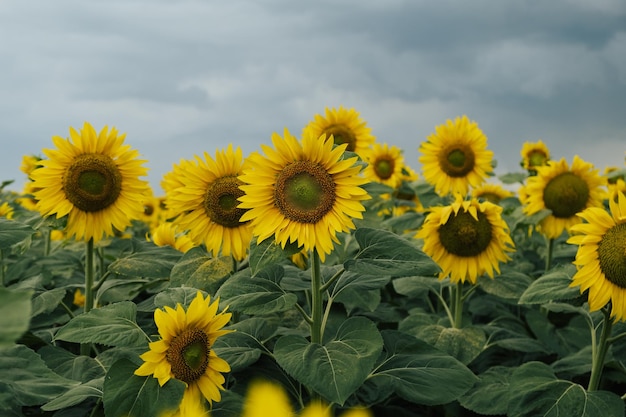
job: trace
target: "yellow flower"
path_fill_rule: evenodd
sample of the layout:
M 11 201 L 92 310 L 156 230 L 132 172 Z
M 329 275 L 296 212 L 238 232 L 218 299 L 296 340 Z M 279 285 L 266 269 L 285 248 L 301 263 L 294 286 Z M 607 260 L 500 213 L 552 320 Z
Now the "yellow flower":
M 489 201 L 495 204 L 499 204 L 500 200 L 505 199 L 503 198 L 513 197 L 514 193 L 510 191 L 505 189 L 501 186 L 497 184 L 489 184 L 485 183 L 473 189 L 471 193 L 472 197 L 480 200 L 480 199 Z
M 30 176 L 31 172 L 36 169 L 39 165 L 39 161 L 41 160 L 41 157 L 34 155 L 24 155 L 22 158 L 22 164 L 21 162 L 20 170 L 28 176 Z
M 184 163 L 180 165 L 185 168 L 177 171 L 177 180 L 180 185 L 175 187 L 172 181 L 166 193 L 166 205 L 169 210 L 178 214 L 174 221 L 183 230 L 188 230 L 190 238 L 197 243 L 203 242 L 209 251 L 216 257 L 220 253 L 225 256 L 232 255 L 234 259 L 241 260 L 245 258 L 252 236 L 252 231 L 248 224 L 241 219 L 246 210 L 236 207 L 239 203 L 237 199 L 243 195 L 243 191 L 239 188 L 242 183 L 238 178 L 244 166 L 241 149 L 237 147 L 234 151 L 231 143 L 225 150 L 216 152 L 215 160 L 206 151 L 203 158 L 196 156 L 195 163 Z
M 366 122 L 361 119 L 358 112 L 354 108 L 346 109 L 342 106 L 337 109 L 325 108 L 325 116 L 318 114 L 314 115 L 314 120 L 310 121 L 304 130 L 310 130 L 310 134 L 316 138 L 326 134 L 326 137 L 332 136 L 336 145 L 347 144 L 346 150 L 351 151 L 363 156 L 375 141 L 375 137 L 371 133 L 371 129 L 367 126 Z
M 82 291 L 81 289 L 76 289 L 74 293 L 73 302 L 73 304 L 79 307 L 84 307 L 85 303 L 86 296 L 85 295 Z
M 365 177 L 372 181 L 384 184 L 394 188 L 399 186 L 404 177 L 403 172 L 404 162 L 401 150 L 395 146 L 388 147 L 388 144 L 380 144 L 374 143 L 371 149 L 365 153 L 364 160 L 368 163 L 363 172 Z
M 551 239 L 559 237 L 565 231 L 569 231 L 570 227 L 582 221 L 576 214 L 589 207 L 601 206 L 606 192 L 602 187 L 606 181 L 591 164 L 584 161 L 575 155 L 570 169 L 564 157 L 559 161 L 549 161 L 546 166 L 537 167 L 537 175 L 528 178 L 524 191 L 525 195 L 522 201 L 525 205 L 523 209 L 525 214 L 532 215 L 544 209 L 548 209 L 553 212 L 541 221 L 538 228 L 546 237 Z
M 579 286 L 581 293 L 588 290 L 588 300 L 590 311 L 596 311 L 611 302 L 611 316 L 620 321 L 626 320 L 626 196 L 620 192 L 617 200 L 609 199 L 610 215 L 604 208 L 592 207 L 588 208 L 577 215 L 588 222 L 575 225 L 571 227 L 572 236 L 568 239 L 568 243 L 579 245 L 574 263 L 577 267 L 577 271 L 572 280 L 571 287 Z
M 526 142 L 524 143 L 520 152 L 522 159 L 520 163 L 523 168 L 533 173 L 536 172 L 536 167 L 545 166 L 550 159 L 550 152 L 546 145 L 540 140 L 537 142 Z
M 266 157 L 256 152 L 249 157 L 250 166 L 240 178 L 245 184 L 240 187 L 245 193 L 240 199 L 240 208 L 249 209 L 242 217 L 241 221 L 250 221 L 259 242 L 273 235 L 283 248 L 288 242 L 295 242 L 307 252 L 315 250 L 323 261 L 333 248 L 333 242 L 338 243 L 336 234 L 354 229 L 353 218 L 362 218 L 362 213 L 365 209 L 361 202 L 370 197 L 361 186 L 368 181 L 359 175 L 361 168 L 356 165 L 357 157 L 343 159 L 346 144 L 333 147 L 333 142 L 330 138 L 314 136 L 310 130 L 306 130 L 301 143 L 285 129 L 284 139 L 274 132 L 272 139 L 275 149 L 263 145 Z
M 466 116 L 458 117 L 453 121 L 447 120 L 445 125 L 436 126 L 436 133 L 429 135 L 426 142 L 422 143 L 419 150 L 422 154 L 419 159 L 423 166 L 423 175 L 425 180 L 435 187 L 435 191 L 441 195 L 454 194 L 459 193 L 466 196 L 470 186 L 476 187 L 485 181 L 486 177 L 492 173 L 492 166 L 493 152 L 487 150 L 487 139 L 476 123 L 470 120 Z
M 151 230 L 151 239 L 149 238 L 156 246 L 170 246 L 181 252 L 185 253 L 186 252 L 195 246 L 192 240 L 187 235 L 178 233 L 176 225 L 170 222 L 165 222 L 156 227 Z
M 205 299 L 199 290 L 186 311 L 179 303 L 175 309 L 166 306 L 164 310 L 156 309 L 154 317 L 161 339 L 149 344 L 150 350 L 140 356 L 145 361 L 134 373 L 139 376 L 154 376 L 162 386 L 173 377 L 187 384 L 180 407 L 182 409 L 195 408 L 205 400 L 220 402 L 225 379 L 222 373 L 229 372 L 230 368 L 227 362 L 217 356 L 212 348 L 217 338 L 232 331 L 222 329 L 232 317 L 230 313 L 218 312 L 219 298 L 211 304 L 209 296 Z
M 14 212 L 13 208 L 7 203 L 9 202 L 5 202 L 1 204 L 0 205 L 0 217 L 3 217 L 7 219 L 12 219 Z
M 451 205 L 443 207 L 432 207 L 416 237 L 424 240 L 423 251 L 431 257 L 443 269 L 438 278 L 442 279 L 449 275 L 452 282 L 462 282 L 469 281 L 474 284 L 478 277 L 486 272 L 492 279 L 494 275 L 494 270 L 499 273 L 499 262 L 506 262 L 510 259 L 506 252 L 513 251 L 514 244 L 509 234 L 509 228 L 501 216 L 502 208 L 487 201 L 483 202 L 473 199 L 464 201 L 461 196 L 457 195 L 456 201 Z
M 80 132 L 70 127 L 70 139 L 65 139 L 58 136 L 52 137 L 57 149 L 45 149 L 44 154 L 49 158 L 39 161 L 41 167 L 34 170 L 31 174 L 37 207 L 43 216 L 56 215 L 57 219 L 68 215 L 66 230 L 69 237 L 75 236 L 79 240 L 94 240 L 95 244 L 104 237 L 114 235 L 114 230 L 123 231 L 131 224 L 131 220 L 140 218 L 143 211 L 143 199 L 150 191 L 148 183 L 138 178 L 147 174 L 147 169 L 142 166 L 145 161 L 138 159 L 138 152 L 123 144 L 125 134 L 119 135 L 115 128 L 104 127 L 99 135 L 89 123 L 85 123 Z

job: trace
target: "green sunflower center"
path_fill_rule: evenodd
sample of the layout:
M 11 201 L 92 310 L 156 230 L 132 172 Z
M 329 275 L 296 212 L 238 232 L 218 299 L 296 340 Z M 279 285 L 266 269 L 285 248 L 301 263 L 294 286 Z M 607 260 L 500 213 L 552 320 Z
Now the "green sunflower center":
M 455 144 L 453 148 L 448 149 L 444 152 L 442 152 L 439 158 L 439 164 L 442 170 L 450 177 L 464 177 L 474 169 L 475 163 L 475 155 L 471 147 L 461 144 Z
M 373 168 L 378 178 L 385 180 L 389 179 L 392 175 L 394 173 L 394 169 L 395 165 L 393 159 L 380 158 L 375 161 Z
M 529 153 L 527 157 L 528 159 L 528 163 L 529 167 L 533 167 L 545 165 L 545 164 L 547 160 L 547 156 L 544 152 L 536 150 Z
M 482 213 L 478 211 L 478 220 L 474 219 L 470 213 L 461 211 L 456 215 L 452 214 L 446 223 L 440 226 L 438 230 L 440 242 L 447 252 L 462 257 L 469 257 L 476 256 L 484 252 L 490 245 L 492 238 L 492 226 L 486 216 Z
M 586 181 L 578 176 L 571 172 L 565 172 L 555 177 L 549 181 L 544 190 L 543 195 L 543 199 L 546 207 L 551 210 L 554 216 L 560 218 L 568 218 L 583 210 L 586 206 L 590 195 L 590 190 Z
M 109 156 L 100 154 L 84 154 L 76 156 L 65 172 L 62 182 L 63 190 L 67 199 L 76 207 L 85 212 L 96 212 L 107 208 L 117 200 L 122 190 L 122 176 L 116 164 Z
M 296 161 L 286 166 L 278 175 L 274 192 L 275 204 L 286 218 L 301 223 L 318 223 L 332 208 L 335 201 L 335 184 L 331 175 L 320 165 L 311 161 Z
M 329 126 L 325 128 L 324 133 L 328 136 L 333 135 L 335 145 L 340 145 L 345 143 L 349 144 L 346 149 L 348 151 L 354 152 L 356 148 L 356 137 L 353 131 L 345 125 L 341 124 L 335 124 Z
M 240 218 L 244 214 L 246 210 L 237 208 L 238 203 L 238 198 L 244 195 L 244 192 L 238 187 L 243 183 L 235 177 L 230 176 L 216 179 L 208 187 L 204 199 L 204 208 L 207 215 L 213 222 L 227 228 L 235 228 L 241 226 Z
M 601 270 L 609 281 L 621 288 L 626 289 L 626 223 L 622 223 L 613 227 L 606 232 L 598 245 L 598 257 Z
M 205 332 L 199 329 L 191 329 L 185 331 L 172 339 L 170 343 L 170 347 L 166 353 L 166 360 L 170 363 L 172 372 L 176 379 L 183 381 L 189 384 L 199 379 L 205 372 L 208 367 L 210 348 L 208 338 Z

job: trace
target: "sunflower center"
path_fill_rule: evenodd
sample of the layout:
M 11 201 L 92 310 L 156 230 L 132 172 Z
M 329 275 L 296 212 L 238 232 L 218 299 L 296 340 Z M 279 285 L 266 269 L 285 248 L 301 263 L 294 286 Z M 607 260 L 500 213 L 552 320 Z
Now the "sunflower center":
M 533 167 L 540 166 L 544 165 L 547 159 L 547 155 L 544 153 L 540 151 L 533 151 L 529 153 L 528 157 L 529 167 Z
M 598 257 L 601 270 L 609 281 L 621 288 L 626 289 L 626 223 L 622 223 L 613 227 L 606 232 L 598 245 Z
M 543 193 L 543 199 L 546 207 L 551 210 L 554 216 L 560 218 L 569 218 L 584 209 L 589 199 L 590 192 L 589 187 L 586 181 L 578 176 L 570 172 L 565 172 L 553 178 L 546 186 Z
M 374 166 L 374 170 L 377 176 L 382 179 L 385 180 L 391 177 L 394 171 L 394 161 L 384 158 L 382 158 L 375 161 Z
M 204 199 L 204 208 L 207 215 L 211 221 L 224 227 L 231 228 L 239 227 L 241 225 L 240 218 L 247 211 L 236 207 L 239 203 L 237 199 L 245 194 L 239 187 L 242 183 L 235 177 L 229 176 L 216 179 L 208 187 Z
M 441 244 L 449 253 L 462 257 L 469 257 L 476 256 L 482 253 L 487 249 L 491 242 L 492 236 L 492 228 L 490 223 L 486 216 L 482 213 L 478 211 L 478 220 L 474 219 L 470 213 L 461 211 L 456 215 L 452 214 L 446 223 L 439 227 L 438 231 Z
M 85 154 L 76 156 L 66 171 L 62 181 L 63 190 L 67 199 L 76 207 L 85 212 L 96 212 L 105 209 L 115 202 L 121 193 L 122 185 L 122 176 L 116 164 L 109 156 L 100 154 Z
M 494 204 L 498 204 L 501 200 L 501 198 L 498 194 L 489 192 L 485 192 L 480 194 L 479 198 L 490 202 Z
M 335 201 L 335 184 L 331 175 L 320 165 L 311 161 L 296 161 L 286 166 L 278 176 L 274 192 L 275 203 L 284 216 L 291 220 L 302 223 L 317 223 L 327 213 L 332 209 Z
M 346 150 L 351 152 L 355 151 L 356 145 L 356 137 L 351 129 L 344 125 L 329 125 L 323 132 L 328 136 L 333 135 L 335 145 L 340 145 L 346 143 L 348 144 Z
M 441 169 L 448 175 L 451 177 L 464 177 L 474 169 L 475 161 L 475 157 L 474 153 L 470 147 L 463 145 L 456 144 L 453 148 L 447 150 L 441 154 L 439 161 Z
M 178 335 L 171 340 L 169 349 L 166 353 L 166 360 L 170 363 L 172 372 L 176 379 L 183 381 L 189 384 L 199 379 L 205 372 L 208 366 L 210 348 L 208 338 L 205 332 L 199 329 L 190 329 Z

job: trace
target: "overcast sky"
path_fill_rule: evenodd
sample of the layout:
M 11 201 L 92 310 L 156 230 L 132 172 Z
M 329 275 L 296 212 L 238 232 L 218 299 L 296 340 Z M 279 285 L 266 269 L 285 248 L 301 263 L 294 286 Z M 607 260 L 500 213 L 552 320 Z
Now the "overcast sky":
M 608 166 L 623 167 L 626 148 L 626 0 L 456 0 L 322 0 L 318 1 L 268 0 L 189 1 L 182 0 L 32 1 L 0 0 L 0 180 L 16 179 L 14 189 L 21 189 L 26 177 L 19 170 L 22 156 L 52 147 L 52 135 L 69 136 L 69 126 L 79 127 L 87 120 L 99 131 L 105 124 L 127 133 L 126 142 L 141 153 L 150 169 L 149 180 L 159 195 L 161 177 L 179 161 L 232 144 L 240 146 L 246 155 L 270 142 L 271 134 L 287 128 L 297 136 L 315 114 L 340 105 L 358 110 L 379 141 L 403 148 L 407 164 L 420 172 L 418 146 L 439 124 L 464 114 L 480 125 L 498 162 L 497 174 L 518 171 L 522 142 L 543 139 L 556 159 L 578 155 L 603 169 Z

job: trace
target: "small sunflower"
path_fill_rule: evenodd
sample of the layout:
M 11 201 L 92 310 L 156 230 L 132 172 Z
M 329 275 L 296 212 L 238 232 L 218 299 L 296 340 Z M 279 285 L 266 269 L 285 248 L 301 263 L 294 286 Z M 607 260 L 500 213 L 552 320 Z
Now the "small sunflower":
M 374 143 L 369 151 L 365 153 L 364 159 L 367 164 L 363 172 L 364 176 L 371 181 L 381 183 L 389 186 L 395 188 L 399 186 L 404 177 L 403 173 L 404 161 L 401 150 L 395 146 L 390 146 L 387 144 L 382 144 Z
M 362 156 L 368 151 L 371 145 L 375 142 L 375 138 L 371 133 L 371 129 L 367 126 L 366 122 L 361 119 L 359 114 L 354 108 L 346 109 L 341 106 L 337 109 L 325 108 L 325 116 L 318 114 L 314 115 L 314 119 L 303 130 L 310 130 L 312 136 L 317 137 L 324 135 L 328 137 L 332 135 L 336 145 L 347 144 L 346 150 L 357 153 Z
M 104 237 L 114 235 L 114 230 L 123 231 L 131 224 L 131 220 L 140 218 L 143 211 L 143 199 L 151 191 L 147 182 L 138 178 L 147 174 L 147 169 L 141 165 L 146 161 L 138 159 L 139 153 L 123 143 L 126 134 L 119 134 L 115 128 L 109 129 L 105 126 L 98 134 L 89 123 L 85 123 L 80 132 L 70 127 L 70 139 L 65 139 L 58 136 L 52 137 L 57 149 L 45 149 L 44 153 L 48 158 L 39 161 L 40 167 L 32 171 L 30 175 L 33 180 L 32 187 L 37 204 L 37 208 L 44 217 L 55 214 L 58 219 L 67 215 L 67 234 L 86 241 L 93 238 L 95 244 Z
M 217 338 L 232 331 L 223 329 L 230 319 L 232 313 L 218 312 L 219 299 L 211 303 L 209 296 L 205 299 L 199 290 L 186 311 L 179 303 L 174 309 L 167 306 L 163 309 L 155 309 L 154 318 L 161 339 L 149 344 L 150 350 L 140 355 L 144 362 L 134 373 L 139 376 L 152 376 L 158 379 L 160 387 L 172 378 L 185 382 L 187 386 L 180 407 L 181 409 L 192 408 L 198 403 L 203 403 L 203 398 L 210 402 L 220 402 L 225 379 L 222 373 L 229 372 L 230 368 L 227 362 L 217 356 L 212 348 Z
M 514 193 L 508 190 L 504 189 L 501 185 L 495 184 L 483 184 L 473 189 L 472 190 L 471 195 L 475 198 L 489 201 L 495 204 L 499 204 L 502 199 L 514 196 Z
M 617 200 L 609 199 L 610 215 L 604 208 L 592 207 L 588 208 L 577 215 L 588 222 L 575 225 L 571 227 L 572 236 L 568 239 L 568 243 L 579 245 L 574 263 L 578 269 L 572 280 L 571 287 L 579 286 L 581 293 L 588 290 L 588 300 L 590 311 L 596 311 L 611 302 L 611 316 L 617 320 L 626 321 L 626 198 L 624 194 L 619 192 Z
M 23 190 L 21 194 L 15 201 L 24 208 L 31 211 L 37 211 L 37 201 L 34 197 L 34 193 L 39 189 L 33 188 L 33 181 L 29 181 L 24 184 Z
M 184 253 L 196 246 L 192 240 L 185 234 L 178 233 L 178 227 L 171 222 L 165 222 L 151 229 L 150 235 L 152 236 L 147 240 L 151 240 L 156 246 L 170 246 L 179 251 Z
M 447 120 L 445 125 L 436 126 L 436 133 L 429 135 L 426 142 L 422 143 L 419 150 L 422 154 L 419 159 L 423 166 L 423 175 L 425 180 L 435 187 L 435 191 L 441 195 L 454 194 L 458 193 L 466 195 L 470 186 L 476 187 L 483 183 L 492 172 L 493 151 L 487 150 L 487 138 L 475 122 L 470 120 L 465 116 L 458 117 L 453 121 Z
M 520 152 L 522 158 L 520 165 L 525 169 L 532 173 L 535 173 L 537 167 L 546 165 L 550 158 L 550 153 L 548 147 L 540 140 L 537 142 L 526 142 L 524 143 Z
M 13 208 L 8 202 L 3 202 L 5 203 L 0 204 L 0 217 L 3 217 L 7 219 L 12 219 L 14 213 L 14 209 Z
M 559 237 L 565 231 L 569 231 L 570 227 L 582 221 L 576 214 L 589 207 L 601 206 L 606 192 L 603 187 L 607 180 L 600 176 L 592 164 L 584 161 L 575 155 L 570 169 L 564 157 L 559 161 L 549 161 L 546 166 L 537 167 L 537 175 L 529 177 L 524 190 L 525 195 L 522 201 L 525 205 L 523 209 L 525 214 L 532 215 L 544 209 L 548 209 L 553 212 L 541 221 L 538 228 L 546 237 L 551 239 Z
M 357 157 L 343 159 L 346 144 L 333 147 L 333 139 L 323 136 L 317 137 L 312 130 L 305 130 L 301 143 L 285 129 L 283 138 L 274 132 L 272 139 L 274 147 L 262 146 L 267 157 L 255 152 L 249 158 L 250 167 L 239 178 L 246 184 L 241 187 L 245 194 L 239 198 L 240 208 L 249 209 L 240 220 L 250 221 L 259 242 L 273 235 L 283 248 L 288 242 L 295 242 L 306 251 L 316 250 L 322 260 L 333 250 L 333 242 L 339 243 L 336 234 L 356 228 L 351 218 L 362 218 L 362 213 L 365 209 L 361 201 L 371 198 L 361 186 L 369 181 L 359 175 L 362 167 L 355 165 Z
M 499 273 L 499 262 L 506 262 L 510 259 L 506 252 L 513 251 L 514 244 L 509 234 L 509 228 L 501 216 L 502 208 L 487 201 L 483 202 L 473 199 L 464 201 L 461 196 L 457 195 L 455 202 L 449 206 L 441 207 L 432 207 L 416 237 L 424 240 L 423 251 L 431 257 L 441 268 L 440 280 L 449 275 L 452 282 L 462 282 L 469 281 L 475 284 L 477 277 L 486 272 L 492 279 L 494 275 L 494 270 Z
M 252 236 L 252 231 L 247 222 L 240 220 L 245 210 L 237 207 L 239 198 L 244 194 L 240 187 L 242 183 L 238 178 L 244 165 L 241 148 L 233 149 L 232 143 L 224 150 L 216 152 L 215 159 L 205 152 L 203 158 L 196 156 L 195 163 L 181 163 L 181 169 L 176 171 L 176 181 L 170 181 L 170 187 L 166 191 L 166 205 L 169 210 L 178 214 L 174 221 L 182 230 L 189 230 L 189 237 L 195 242 L 202 242 L 213 255 L 217 256 L 220 251 L 225 256 L 232 255 L 234 259 L 241 260 L 245 258 Z
M 20 166 L 20 170 L 28 176 L 30 177 L 31 172 L 39 167 L 39 161 L 42 159 L 39 155 L 24 155 L 22 158 L 22 162 Z

